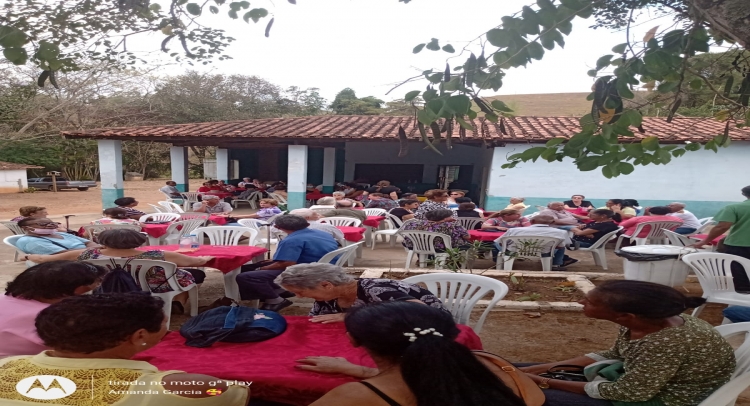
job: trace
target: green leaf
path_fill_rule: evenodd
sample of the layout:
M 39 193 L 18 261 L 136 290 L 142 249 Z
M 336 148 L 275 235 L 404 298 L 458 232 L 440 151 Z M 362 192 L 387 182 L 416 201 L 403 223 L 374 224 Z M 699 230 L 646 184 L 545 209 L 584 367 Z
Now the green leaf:
M 246 22 L 250 22 L 247 20 L 251 19 L 256 23 L 262 18 L 267 16 L 268 15 L 268 11 L 266 9 L 262 8 L 257 8 L 251 10 L 244 15 L 243 18 Z
M 502 51 L 494 54 L 493 59 L 496 65 L 503 69 L 506 69 L 512 66 L 509 64 L 511 56 L 508 52 L 504 51 Z
M 26 34 L 17 28 L 13 27 L 0 25 L 0 46 L 7 48 L 15 48 L 20 47 L 27 43 L 28 41 Z
M 437 116 L 437 115 L 442 109 L 445 103 L 443 99 L 433 99 L 427 103 L 425 107 L 431 111 Z
M 488 41 L 494 46 L 501 48 L 505 48 L 509 46 L 511 42 L 511 36 L 507 30 L 503 29 L 493 29 L 488 31 L 486 35 Z
M 584 148 L 589 142 L 592 135 L 591 133 L 583 132 L 576 134 L 567 142 L 566 147 L 573 149 L 580 150 Z
M 658 149 L 659 145 L 659 141 L 658 137 L 652 136 L 645 138 L 641 140 L 641 144 L 644 150 L 655 151 Z
M 592 70 L 588 70 L 587 75 L 591 77 L 596 77 L 598 74 L 599 73 L 598 70 L 594 69 L 590 69 Z
M 688 151 L 697 151 L 701 149 L 701 145 L 698 143 L 693 143 L 695 142 L 688 144 L 684 148 Z
M 235 19 L 239 18 L 236 10 L 231 10 L 228 12 L 228 16 L 233 19 Z
M 660 83 L 656 90 L 661 93 L 668 93 L 674 91 L 678 86 L 679 82 L 671 81 L 669 81 Z
M 633 99 L 635 96 L 633 92 L 630 89 L 626 81 L 622 80 L 618 80 L 617 83 L 616 88 L 620 97 L 627 99 Z
M 455 117 L 460 126 L 467 130 L 473 130 L 473 129 L 472 125 L 467 122 L 461 117 L 457 115 L 456 117 Z
M 629 110 L 624 112 L 621 119 L 626 119 L 630 126 L 637 127 L 642 125 L 643 120 L 643 116 L 639 111 L 635 110 Z
M 593 133 L 597 128 L 597 121 L 593 119 L 593 118 L 591 114 L 586 114 L 588 115 L 585 115 L 579 119 L 579 124 L 584 132 L 586 132 Z
M 682 156 L 686 153 L 686 150 L 684 149 L 676 149 L 671 152 L 674 157 L 678 158 Z
M 553 147 L 549 147 L 545 149 L 545 150 L 540 156 L 541 158 L 546 160 L 549 162 L 551 162 L 555 160 L 558 152 L 557 148 Z
M 240 1 L 239 4 L 242 9 L 248 9 L 250 5 L 251 4 L 247 1 Z
M 599 167 L 599 156 L 588 156 L 580 159 L 575 163 L 580 171 L 592 171 Z
M 693 90 L 699 90 L 702 88 L 703 84 L 703 80 L 699 79 L 693 79 L 695 80 L 690 81 L 690 88 Z
M 496 123 L 499 121 L 499 117 L 496 114 L 492 113 L 485 113 L 485 118 L 490 121 L 494 123 Z
M 537 0 L 536 3 L 541 9 L 552 9 L 555 7 L 553 2 L 550 0 Z
M 439 45 L 439 43 L 438 39 L 434 38 L 432 38 L 430 42 L 426 45 L 426 47 L 428 50 L 437 51 L 441 49 Z
M 543 58 L 545 51 L 542 45 L 537 42 L 530 42 L 527 48 L 528 55 L 532 58 L 537 60 L 541 60 Z
M 455 53 L 455 50 L 453 46 L 449 44 L 442 47 L 442 50 L 449 53 Z
M 422 43 L 413 48 L 413 53 L 416 54 L 422 51 L 426 44 L 424 43 Z
M 633 172 L 634 170 L 635 169 L 633 165 L 627 162 L 620 162 L 617 166 L 618 169 L 621 174 L 627 175 Z
M 195 3 L 188 3 L 186 6 L 186 10 L 191 14 L 196 16 L 200 16 L 201 14 L 201 8 L 199 4 Z
M 562 143 L 567 140 L 565 138 L 557 137 L 558 138 L 554 138 L 548 141 L 546 144 L 547 147 L 554 147 Z
M 499 100 L 494 100 L 491 102 L 491 106 L 496 109 L 503 112 L 513 112 L 513 110 L 508 107 L 503 101 Z
M 528 149 L 521 154 L 521 159 L 525 161 L 527 161 L 531 160 L 535 162 L 540 156 L 543 153 L 548 149 L 545 147 L 534 147 L 529 149 Z
M 606 55 L 599 58 L 596 63 L 596 70 L 600 70 L 608 66 L 611 62 L 614 56 L 615 55 Z
M 209 9 L 212 14 L 218 14 L 219 10 L 218 7 L 214 6 L 209 6 Z
M 617 54 L 622 54 L 626 52 L 628 45 L 627 43 L 623 43 L 623 44 L 616 45 L 616 46 L 612 48 L 612 52 L 616 53 Z
M 473 120 L 477 118 L 477 112 L 472 109 L 471 109 L 467 111 L 467 115 L 469 118 L 469 119 Z
M 4 57 L 14 64 L 17 65 L 25 65 L 28 59 L 28 54 L 24 48 L 4 48 L 3 53 Z
M 428 126 L 433 122 L 437 120 L 438 117 L 431 111 L 426 109 L 422 109 L 417 111 L 417 115 L 418 121 Z
M 655 155 L 659 158 L 659 161 L 663 164 L 667 164 L 671 161 L 672 157 L 672 156 L 669 151 L 661 149 L 660 148 Z
M 610 167 L 606 166 L 605 166 L 601 169 L 603 176 L 604 176 L 609 179 L 613 178 L 615 176 L 613 172 Z
M 572 23 L 569 21 L 565 21 L 567 22 L 563 22 L 559 23 L 557 27 L 559 31 L 563 34 L 567 36 L 568 35 L 572 32 Z
M 413 100 L 422 92 L 420 91 L 410 91 L 405 95 L 404 100 L 408 102 Z
M 468 112 L 471 106 L 471 101 L 469 97 L 465 95 L 458 95 L 449 97 L 446 102 L 448 107 L 458 114 L 462 116 Z

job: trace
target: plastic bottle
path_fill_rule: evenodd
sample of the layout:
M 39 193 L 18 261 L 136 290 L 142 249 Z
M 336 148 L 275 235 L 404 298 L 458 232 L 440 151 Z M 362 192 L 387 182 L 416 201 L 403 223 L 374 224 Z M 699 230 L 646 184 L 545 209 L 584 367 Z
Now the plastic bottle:
M 198 237 L 194 234 L 192 234 L 189 236 L 190 240 L 190 248 L 192 251 L 196 251 L 198 250 L 200 245 L 199 242 Z
M 192 245 L 192 241 L 191 237 L 187 236 L 185 236 L 179 239 L 179 249 L 182 251 L 187 251 L 191 249 Z

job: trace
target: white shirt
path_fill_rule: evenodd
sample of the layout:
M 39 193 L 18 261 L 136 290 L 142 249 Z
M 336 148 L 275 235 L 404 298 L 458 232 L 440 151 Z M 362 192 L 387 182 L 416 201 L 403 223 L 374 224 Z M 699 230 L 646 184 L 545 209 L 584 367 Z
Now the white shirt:
M 213 207 L 206 205 L 206 213 L 212 214 L 217 213 L 228 213 L 233 211 L 232 206 L 228 203 L 221 201 Z M 203 202 L 193 203 L 193 211 L 197 211 L 203 207 Z
M 334 209 L 336 208 L 335 205 L 313 205 L 308 209 Z
M 569 245 L 571 242 L 568 231 L 540 224 L 535 224 L 528 227 L 517 227 L 508 229 L 503 236 L 525 236 L 551 237 L 563 239 L 561 246 Z M 497 239 L 496 242 L 500 243 Z
M 683 210 L 683 213 L 676 212 L 668 214 L 671 216 L 677 217 L 683 220 L 683 224 L 679 227 L 686 228 L 693 228 L 697 229 L 701 227 L 701 225 L 699 221 L 695 215 L 687 210 Z

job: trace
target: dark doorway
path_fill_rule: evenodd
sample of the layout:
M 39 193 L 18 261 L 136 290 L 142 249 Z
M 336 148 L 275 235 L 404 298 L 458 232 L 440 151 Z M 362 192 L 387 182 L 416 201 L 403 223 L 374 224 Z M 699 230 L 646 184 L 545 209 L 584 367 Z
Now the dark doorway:
M 367 179 L 371 184 L 383 180 L 388 180 L 395 184 L 403 184 L 408 183 L 421 182 L 423 177 L 423 165 L 419 164 L 356 164 L 354 178 L 357 179 Z
M 456 165 L 454 166 L 440 166 L 438 169 L 438 179 L 441 186 L 447 189 L 464 190 L 470 194 L 475 192 L 472 189 L 472 182 L 474 165 Z

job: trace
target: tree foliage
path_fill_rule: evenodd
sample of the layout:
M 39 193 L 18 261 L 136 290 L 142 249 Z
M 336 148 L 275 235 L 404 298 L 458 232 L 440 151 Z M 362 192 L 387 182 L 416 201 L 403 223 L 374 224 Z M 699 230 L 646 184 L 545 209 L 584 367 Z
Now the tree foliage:
M 385 102 L 372 96 L 360 98 L 357 97 L 355 91 L 349 88 L 345 88 L 337 94 L 330 107 L 333 112 L 338 115 L 378 115 L 383 113 L 382 106 Z

